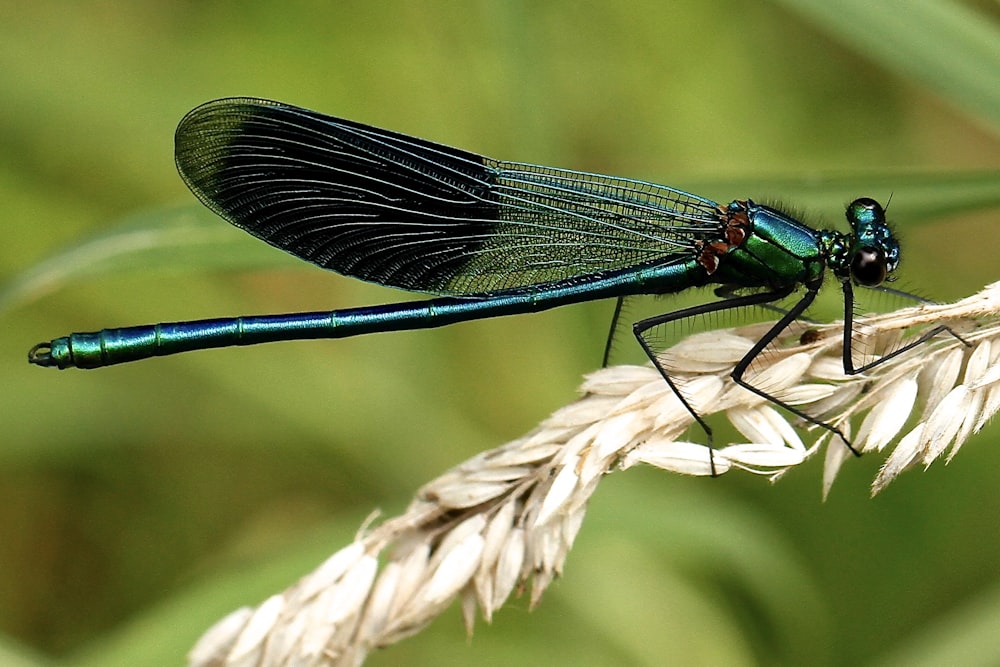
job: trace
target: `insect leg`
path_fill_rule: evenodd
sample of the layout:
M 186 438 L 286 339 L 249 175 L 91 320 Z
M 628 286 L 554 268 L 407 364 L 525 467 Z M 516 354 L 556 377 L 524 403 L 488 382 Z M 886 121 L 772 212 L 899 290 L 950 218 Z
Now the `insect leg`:
M 679 310 L 645 319 L 633 324 L 633 332 L 643 350 L 685 408 L 689 412 L 705 433 L 710 451 L 710 463 L 712 475 L 716 475 L 714 461 L 711 457 L 713 446 L 713 435 L 710 427 L 691 405 L 672 378 L 660 359 L 650 340 L 646 336 L 646 332 L 653 328 L 666 323 L 700 315 L 753 305 L 767 304 L 787 296 L 793 290 L 789 288 L 726 298 L 718 301 Z M 762 345 L 758 344 L 751 352 L 755 357 L 770 339 Z M 782 330 L 795 316 L 789 318 L 787 314 L 783 321 Z M 744 358 L 741 362 L 744 368 L 750 363 Z M 799 311 L 803 310 L 808 302 Z
M 922 334 L 915 340 L 887 354 L 859 367 L 855 367 L 853 352 L 853 316 L 854 304 L 853 289 L 850 281 L 844 281 L 842 285 L 845 306 L 844 317 L 843 361 L 845 374 L 854 375 L 864 372 L 917 346 L 944 332 L 953 336 L 967 347 L 971 347 L 971 344 L 946 325 L 939 325 Z M 886 288 L 876 288 L 882 291 L 899 296 L 906 296 L 925 303 L 933 303 L 925 299 L 903 292 Z

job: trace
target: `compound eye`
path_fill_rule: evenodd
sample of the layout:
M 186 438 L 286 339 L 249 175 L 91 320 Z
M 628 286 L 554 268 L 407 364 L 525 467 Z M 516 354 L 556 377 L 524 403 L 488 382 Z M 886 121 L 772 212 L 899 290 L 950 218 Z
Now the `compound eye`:
M 887 276 L 887 261 L 884 253 L 880 248 L 863 247 L 854 256 L 851 263 L 851 274 L 854 281 L 860 285 L 868 287 L 875 287 L 884 282 Z
M 847 209 L 847 216 L 852 225 L 861 224 L 870 224 L 884 222 L 885 218 L 885 212 L 882 206 L 878 202 L 870 198 L 864 197 L 853 200 Z
M 857 206 L 871 210 L 876 211 L 882 208 L 878 202 L 871 198 L 865 197 L 860 198 L 856 199 L 852 202 L 852 206 Z

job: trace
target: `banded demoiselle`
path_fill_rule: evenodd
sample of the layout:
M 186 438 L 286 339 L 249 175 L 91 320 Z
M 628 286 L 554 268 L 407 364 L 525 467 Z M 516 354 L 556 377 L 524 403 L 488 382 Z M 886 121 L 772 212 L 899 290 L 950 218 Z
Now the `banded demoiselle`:
M 323 268 L 379 284 L 439 296 L 423 301 L 321 312 L 166 323 L 73 334 L 34 346 L 28 360 L 40 366 L 94 368 L 198 349 L 298 339 L 337 338 L 368 333 L 434 327 L 479 318 L 534 312 L 582 301 L 646 294 L 667 294 L 714 283 L 720 300 L 634 322 L 633 333 L 647 355 L 711 440 L 710 428 L 688 403 L 657 354 L 649 330 L 665 323 L 711 312 L 777 302 L 804 287 L 804 294 L 781 317 L 735 366 L 731 375 L 737 383 L 811 422 L 843 434 L 749 383 L 744 376 L 752 361 L 814 302 L 828 268 L 840 283 L 844 298 L 844 372 L 856 374 L 931 337 L 938 329 L 866 365 L 855 367 L 851 351 L 854 285 L 877 287 L 889 279 L 899 263 L 899 246 L 886 223 L 884 208 L 871 198 L 857 198 L 845 208 L 851 231 L 815 230 L 779 210 L 744 199 L 725 205 L 676 189 L 636 180 L 499 160 L 261 98 L 231 98 L 209 102 L 188 113 L 175 131 L 176 162 L 181 176 L 198 199 L 229 222 L 272 245 Z

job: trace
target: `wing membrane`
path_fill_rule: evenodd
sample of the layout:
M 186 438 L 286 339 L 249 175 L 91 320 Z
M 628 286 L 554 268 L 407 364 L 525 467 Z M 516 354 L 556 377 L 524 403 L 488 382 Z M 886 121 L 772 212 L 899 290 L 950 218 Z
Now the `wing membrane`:
M 673 189 L 628 179 L 500 161 L 396 133 L 265 100 L 234 98 L 211 102 L 192 111 L 182 121 L 175 136 L 177 164 L 183 178 L 199 199 L 233 224 L 275 246 L 322 267 L 350 276 L 408 290 L 447 294 L 489 293 L 586 276 L 652 262 L 669 263 L 689 258 L 694 239 L 713 239 L 720 229 L 714 202 Z

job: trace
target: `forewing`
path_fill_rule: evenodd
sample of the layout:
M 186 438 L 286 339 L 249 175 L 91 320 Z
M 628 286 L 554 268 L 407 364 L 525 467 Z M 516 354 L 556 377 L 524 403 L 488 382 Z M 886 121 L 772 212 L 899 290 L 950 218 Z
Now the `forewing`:
M 322 267 L 346 275 L 408 290 L 447 294 L 489 293 L 597 274 L 652 262 L 670 263 L 690 258 L 694 239 L 713 239 L 720 229 L 714 202 L 672 189 L 634 180 L 500 161 L 400 134 L 266 100 L 235 98 L 214 101 L 192 110 L 181 122 L 175 136 L 177 168 L 195 196 L 225 219 L 268 243 Z

